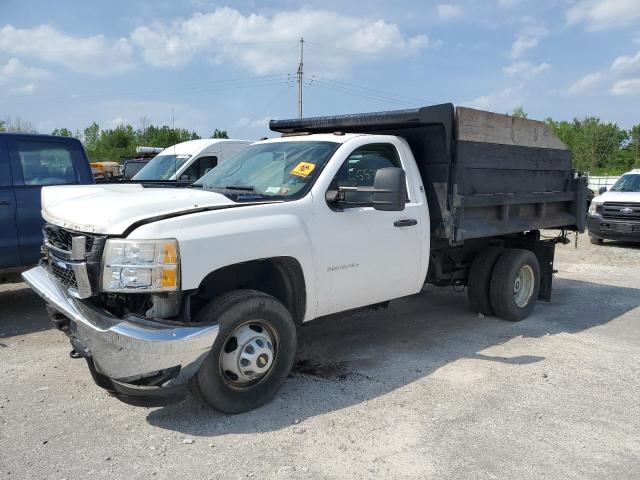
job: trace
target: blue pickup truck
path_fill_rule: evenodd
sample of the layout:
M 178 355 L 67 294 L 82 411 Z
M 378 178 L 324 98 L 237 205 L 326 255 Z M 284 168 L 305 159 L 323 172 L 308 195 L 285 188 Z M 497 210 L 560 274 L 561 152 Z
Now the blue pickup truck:
M 74 138 L 34 134 L 0 133 L 0 283 L 15 282 L 21 281 L 20 272 L 39 261 L 42 238 L 42 225 L 40 195 L 42 186 L 55 185 L 90 184 L 94 182 L 88 159 L 81 142 Z

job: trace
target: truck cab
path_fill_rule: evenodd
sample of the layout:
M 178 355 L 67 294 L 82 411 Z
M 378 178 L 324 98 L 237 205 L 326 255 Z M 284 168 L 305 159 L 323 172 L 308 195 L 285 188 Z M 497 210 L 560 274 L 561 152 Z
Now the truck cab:
M 591 202 L 588 212 L 587 224 L 589 233 L 589 237 L 592 244 L 602 244 L 605 239 L 624 241 L 640 242 L 640 169 L 636 169 L 623 174 L 609 190 L 602 186 L 598 195 Z
M 16 281 L 21 281 L 19 272 L 29 266 L 36 264 L 40 258 L 41 254 L 43 220 L 41 214 L 40 196 L 42 187 L 56 185 L 90 184 L 94 182 L 90 166 L 82 144 L 75 138 L 33 134 L 0 133 L 0 226 L 0 283 Z
M 178 180 L 194 181 L 201 177 L 210 170 L 234 155 L 253 142 L 243 140 L 221 139 L 200 139 L 180 143 L 169 147 L 163 150 L 150 161 L 137 173 L 133 176 L 133 180 L 157 181 Z

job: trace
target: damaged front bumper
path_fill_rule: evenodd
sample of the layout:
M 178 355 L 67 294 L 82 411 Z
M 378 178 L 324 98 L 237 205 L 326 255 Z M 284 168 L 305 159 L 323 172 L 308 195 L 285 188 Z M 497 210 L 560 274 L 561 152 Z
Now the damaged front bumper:
M 191 326 L 174 325 L 133 317 L 121 319 L 93 306 L 89 302 L 70 297 L 42 265 L 23 273 L 24 280 L 49 306 L 50 315 L 54 324 L 69 335 L 74 349 L 86 358 L 94 380 L 99 386 L 108 390 L 125 402 L 140 405 L 157 405 L 171 403 L 184 397 L 189 381 L 197 371 L 211 349 L 218 334 L 219 325 Z

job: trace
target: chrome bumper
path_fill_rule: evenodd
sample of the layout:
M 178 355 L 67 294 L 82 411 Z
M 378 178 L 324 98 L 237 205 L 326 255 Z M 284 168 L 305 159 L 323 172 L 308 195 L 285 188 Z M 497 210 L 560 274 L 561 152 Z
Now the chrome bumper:
M 194 327 L 173 326 L 151 321 L 130 319 L 126 320 L 120 319 L 83 301 L 68 296 L 51 277 L 45 268 L 38 266 L 22 274 L 25 282 L 56 311 L 67 317 L 70 321 L 69 329 L 72 340 L 86 347 L 86 354 L 91 356 L 96 370 L 101 374 L 111 379 L 121 382 L 131 382 L 161 371 L 179 368 L 178 374 L 162 385 L 167 387 L 186 384 L 199 368 L 211 348 L 218 334 L 218 325 Z

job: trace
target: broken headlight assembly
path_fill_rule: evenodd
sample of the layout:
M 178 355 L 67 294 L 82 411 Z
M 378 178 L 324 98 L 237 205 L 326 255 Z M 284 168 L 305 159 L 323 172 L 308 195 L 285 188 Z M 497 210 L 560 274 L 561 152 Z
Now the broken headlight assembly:
M 110 239 L 106 243 L 103 257 L 101 281 L 102 292 L 129 292 L 142 291 L 146 293 L 153 292 L 167 292 L 180 290 L 180 269 L 178 243 L 176 239 L 158 240 L 132 240 Z

